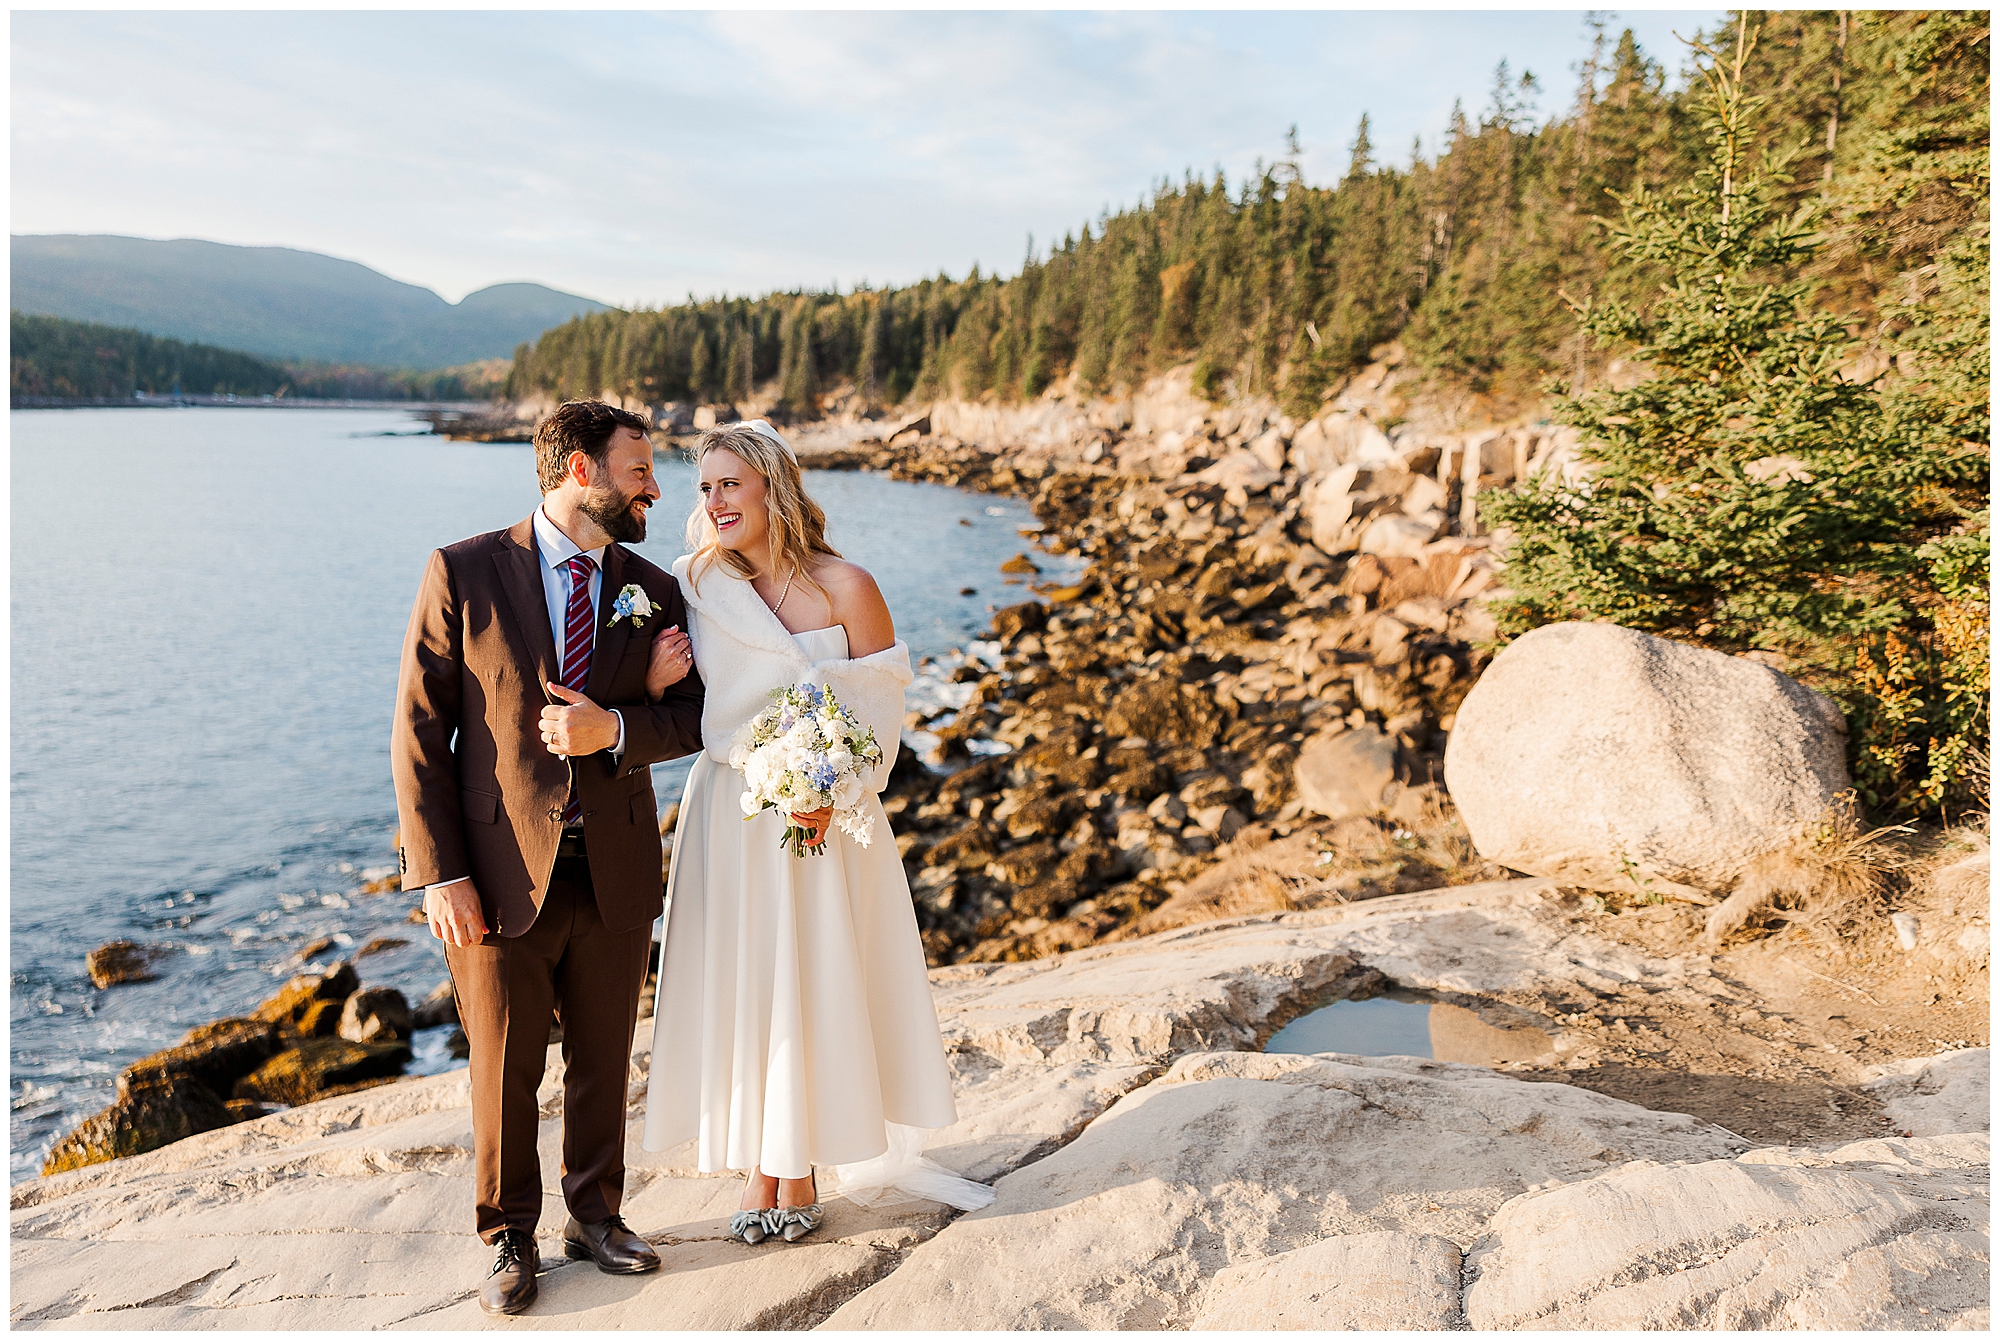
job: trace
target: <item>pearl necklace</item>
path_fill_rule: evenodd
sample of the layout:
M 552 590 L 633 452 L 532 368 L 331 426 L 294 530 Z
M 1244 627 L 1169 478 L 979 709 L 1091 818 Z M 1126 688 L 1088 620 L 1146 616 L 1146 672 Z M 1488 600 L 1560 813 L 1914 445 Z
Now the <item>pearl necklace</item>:
M 779 613 L 788 596 L 789 590 L 797 571 L 796 564 L 789 574 L 776 604 L 772 605 L 766 600 L 767 605 L 775 616 Z

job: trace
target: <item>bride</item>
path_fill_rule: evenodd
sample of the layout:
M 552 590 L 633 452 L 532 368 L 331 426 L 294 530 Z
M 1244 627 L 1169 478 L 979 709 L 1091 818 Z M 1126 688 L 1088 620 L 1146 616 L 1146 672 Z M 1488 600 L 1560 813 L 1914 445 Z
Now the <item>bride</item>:
M 806 495 L 796 454 L 778 431 L 761 420 L 710 430 L 696 446 L 700 502 L 688 521 L 688 553 L 672 569 L 689 607 L 695 666 L 705 686 L 701 752 L 686 785 L 672 855 L 644 1137 L 647 1151 L 695 1141 L 701 1171 L 744 1170 L 748 1180 L 730 1234 L 753 1245 L 772 1234 L 793 1242 L 818 1226 L 821 1216 L 814 1166 L 834 1166 L 843 1195 L 858 1201 L 920 1197 L 970 1208 L 990 1202 L 993 1192 L 920 1158 L 922 1130 L 949 1125 L 956 1113 L 906 878 L 879 797 L 897 752 L 911 661 L 881 594 L 866 570 L 842 560 L 825 539 L 825 513 Z M 830 809 L 792 817 L 825 852 L 796 858 L 779 844 L 785 821 L 774 810 L 743 816 L 744 779 L 727 764 L 732 733 L 768 705 L 771 690 L 805 681 L 829 685 L 884 747 L 864 804 L 874 808 L 876 838 L 868 848 L 830 827 Z M 677 644 L 663 638 L 654 645 L 647 687 L 656 699 L 686 668 Z

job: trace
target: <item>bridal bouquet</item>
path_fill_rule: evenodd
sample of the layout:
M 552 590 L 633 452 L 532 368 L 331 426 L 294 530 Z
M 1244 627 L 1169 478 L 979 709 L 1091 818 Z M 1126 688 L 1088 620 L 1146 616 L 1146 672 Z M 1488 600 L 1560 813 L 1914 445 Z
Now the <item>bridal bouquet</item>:
M 771 691 L 773 703 L 737 731 L 731 741 L 729 764 L 744 775 L 748 789 L 741 801 L 747 820 L 768 808 L 796 814 L 832 807 L 836 826 L 867 847 L 874 836 L 873 815 L 862 805 L 868 794 L 864 779 L 881 761 L 883 755 L 871 728 L 864 728 L 826 686 L 803 683 Z M 780 842 L 800 858 L 807 854 L 804 842 L 810 830 L 788 823 Z M 809 849 L 816 854 L 824 852 L 824 843 Z

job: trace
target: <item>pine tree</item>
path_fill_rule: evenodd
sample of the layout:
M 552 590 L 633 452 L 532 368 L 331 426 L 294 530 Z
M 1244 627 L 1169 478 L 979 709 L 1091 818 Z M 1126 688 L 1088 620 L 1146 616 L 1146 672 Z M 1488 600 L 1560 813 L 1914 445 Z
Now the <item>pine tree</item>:
M 713 377 L 713 354 L 708 335 L 698 329 L 689 357 L 688 390 L 692 398 L 705 400 L 709 398 Z
M 1663 269 L 1671 280 L 1649 311 L 1614 300 L 1576 302 L 1579 322 L 1599 345 L 1631 349 L 1653 376 L 1632 389 L 1571 396 L 1558 384 L 1554 417 L 1581 430 L 1589 478 L 1574 485 L 1550 478 L 1495 501 L 1494 520 L 1514 533 L 1507 560 L 1511 596 L 1500 612 L 1506 634 L 1560 619 L 1604 620 L 1729 651 L 1774 652 L 1795 673 L 1832 691 L 1867 720 L 1850 678 L 1856 653 L 1910 622 L 1925 601 L 1930 544 L 1964 519 L 1950 497 L 1984 483 L 1984 449 L 1897 434 L 1896 418 L 1878 387 L 1846 378 L 1839 370 L 1853 343 L 1837 319 L 1812 305 L 1803 272 L 1818 239 L 1816 206 L 1785 217 L 1776 204 L 1786 185 L 1783 156 L 1751 159 L 1753 125 L 1762 100 L 1747 94 L 1742 74 L 1756 37 L 1745 18 L 1728 58 L 1701 45 L 1709 159 L 1690 186 L 1660 196 L 1641 186 L 1624 199 L 1623 220 L 1609 231 L 1614 250 Z M 1910 806 L 1911 795 L 1877 788 L 1873 801 Z M 1861 762 L 1874 742 L 1865 729 L 1855 736 Z
M 819 382 L 814 347 L 815 311 L 811 298 L 800 296 L 793 304 L 780 333 L 780 403 L 788 414 L 808 419 L 817 414 Z
M 856 385 L 864 404 L 876 405 L 882 400 L 887 340 L 886 332 L 892 295 L 884 292 L 870 303 L 862 337 L 862 350 L 856 373 Z
M 1364 112 L 1360 119 L 1355 137 L 1350 149 L 1350 161 L 1345 180 L 1350 182 L 1365 176 L 1372 165 L 1372 144 L 1369 133 L 1370 121 L 1368 114 Z

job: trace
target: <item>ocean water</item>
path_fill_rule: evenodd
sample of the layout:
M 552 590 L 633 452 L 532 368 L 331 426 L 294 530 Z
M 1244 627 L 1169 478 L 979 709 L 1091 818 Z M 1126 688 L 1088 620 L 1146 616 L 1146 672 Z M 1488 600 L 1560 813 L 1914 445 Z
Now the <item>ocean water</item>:
M 202 1022 L 252 1007 L 291 974 L 355 955 L 362 980 L 422 996 L 443 977 L 441 951 L 402 893 L 362 894 L 361 885 L 395 869 L 388 736 L 400 644 L 422 565 L 435 546 L 517 522 L 539 501 L 527 445 L 447 443 L 399 412 L 236 409 L 12 411 L 10 1039 L 12 1180 L 34 1176 L 52 1140 L 112 1098 L 117 1070 Z M 1027 597 L 997 566 L 1025 548 L 1033 514 L 1023 502 L 857 474 L 812 472 L 807 486 L 829 513 L 832 543 L 874 573 L 916 658 L 947 659 L 985 627 L 989 608 Z M 680 525 L 695 501 L 691 468 L 661 457 L 662 498 L 640 551 L 664 566 L 683 551 Z M 155 981 L 96 990 L 83 969 L 88 950 L 120 937 L 163 947 Z M 686 764 L 655 770 L 662 806 L 676 798 Z M 950 702 L 950 687 L 929 676 L 912 699 Z M 1039 557 L 1051 577 L 1075 573 L 1074 560 Z

